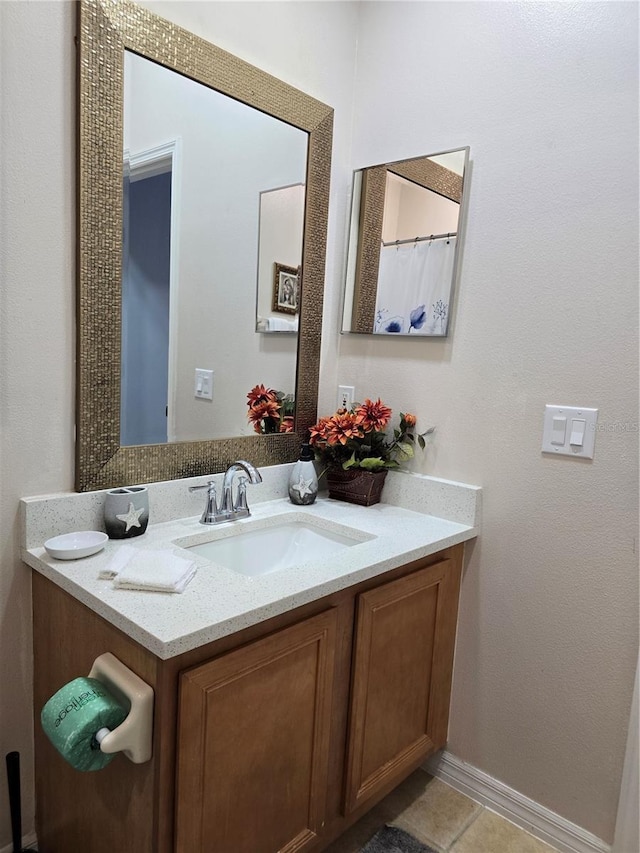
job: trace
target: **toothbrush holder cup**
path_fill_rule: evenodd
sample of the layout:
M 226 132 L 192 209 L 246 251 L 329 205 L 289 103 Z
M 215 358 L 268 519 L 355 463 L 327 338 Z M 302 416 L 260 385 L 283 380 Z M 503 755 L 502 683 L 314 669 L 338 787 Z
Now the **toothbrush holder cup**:
M 149 517 L 149 508 L 148 489 L 144 486 L 133 486 L 114 489 L 108 491 L 105 498 L 104 513 L 105 529 L 110 539 L 126 539 L 144 534 L 147 528 Z

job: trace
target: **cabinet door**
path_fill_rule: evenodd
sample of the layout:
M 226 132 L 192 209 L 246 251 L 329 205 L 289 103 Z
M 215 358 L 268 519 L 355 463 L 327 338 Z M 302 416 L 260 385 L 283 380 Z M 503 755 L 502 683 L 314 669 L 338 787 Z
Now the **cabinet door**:
M 176 853 L 293 853 L 311 848 L 324 821 L 332 687 L 337 626 L 336 610 L 330 610 L 194 668 L 181 676 L 178 742 Z
M 446 742 L 459 587 L 460 567 L 458 558 L 442 561 L 360 595 L 358 601 L 347 764 L 346 813 L 350 813 L 370 798 L 385 792 L 417 766 L 423 758 Z

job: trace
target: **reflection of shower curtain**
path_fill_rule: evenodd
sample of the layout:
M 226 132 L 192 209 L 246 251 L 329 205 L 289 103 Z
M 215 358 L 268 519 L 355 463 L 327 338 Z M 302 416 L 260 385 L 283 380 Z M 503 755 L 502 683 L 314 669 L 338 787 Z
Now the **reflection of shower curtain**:
M 446 334 L 448 321 L 456 238 L 451 236 L 448 241 L 444 239 L 381 248 L 374 327 L 374 332 L 381 334 L 390 333 L 428 335 Z

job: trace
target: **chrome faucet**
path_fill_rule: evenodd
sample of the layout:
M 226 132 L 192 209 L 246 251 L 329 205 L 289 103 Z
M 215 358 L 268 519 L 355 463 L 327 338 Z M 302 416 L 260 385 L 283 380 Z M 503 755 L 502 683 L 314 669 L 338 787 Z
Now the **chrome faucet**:
M 246 500 L 246 483 L 257 484 L 262 482 L 262 477 L 258 470 L 250 463 L 244 460 L 238 460 L 227 468 L 223 481 L 223 491 L 220 513 L 230 513 L 230 518 L 240 518 L 249 516 L 250 512 Z M 238 495 L 235 503 L 233 502 L 232 493 L 233 480 L 236 473 L 243 471 L 247 476 L 239 476 L 238 487 Z
M 204 485 L 188 487 L 190 492 L 207 488 L 207 502 L 200 520 L 202 524 L 216 524 L 250 516 L 246 495 L 246 489 L 247 483 L 257 484 L 263 481 L 258 470 L 250 463 L 244 460 L 239 460 L 227 468 L 224 476 L 221 503 L 218 507 L 215 481 L 210 481 Z M 248 476 L 239 476 L 238 481 L 237 497 L 234 503 L 232 493 L 234 475 L 242 470 Z

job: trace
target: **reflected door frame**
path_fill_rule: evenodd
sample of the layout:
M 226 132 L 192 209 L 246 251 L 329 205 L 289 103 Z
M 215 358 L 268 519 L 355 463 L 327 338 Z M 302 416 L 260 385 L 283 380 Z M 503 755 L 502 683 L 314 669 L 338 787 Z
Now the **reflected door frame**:
M 180 136 L 160 145 L 131 154 L 126 148 L 124 152 L 124 160 L 128 167 L 131 181 L 171 171 L 170 256 L 169 287 L 169 331 L 168 354 L 168 380 L 167 397 L 168 403 L 167 432 L 167 442 L 176 442 L 177 430 L 176 420 L 177 402 L 178 307 L 180 236 L 180 216 L 181 170 L 182 162 L 181 155 L 182 141 Z

